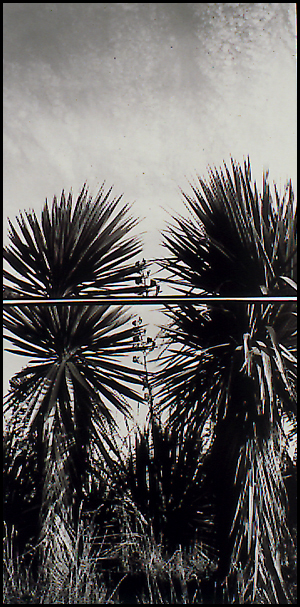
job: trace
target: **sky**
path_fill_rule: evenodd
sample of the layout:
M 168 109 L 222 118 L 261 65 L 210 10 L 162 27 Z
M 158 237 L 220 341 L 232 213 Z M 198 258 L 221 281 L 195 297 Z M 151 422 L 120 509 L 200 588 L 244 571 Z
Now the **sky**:
M 198 175 L 206 177 L 208 165 L 219 166 L 233 158 L 242 163 L 249 153 L 254 177 L 261 183 L 263 170 L 270 169 L 270 179 L 282 187 L 290 177 L 296 188 L 296 68 L 295 5 L 290 3 L 4 3 L 4 244 L 8 244 L 7 231 L 7 216 L 12 220 L 23 209 L 35 209 L 39 215 L 46 198 L 51 201 L 54 195 L 60 196 L 62 189 L 77 196 L 85 181 L 94 195 L 104 180 L 113 193 L 132 205 L 133 213 L 141 219 L 140 231 L 144 232 L 144 258 L 161 256 L 161 232 L 172 215 L 185 212 L 180 188 L 187 193 Z M 17 356 L 4 354 L 4 388 L 6 392 L 8 379 L 21 366 Z

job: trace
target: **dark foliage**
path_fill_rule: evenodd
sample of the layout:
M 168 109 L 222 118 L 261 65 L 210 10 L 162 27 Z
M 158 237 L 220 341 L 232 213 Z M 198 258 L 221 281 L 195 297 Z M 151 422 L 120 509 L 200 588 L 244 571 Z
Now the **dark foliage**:
M 132 351 L 134 334 L 130 315 L 120 307 L 75 305 L 33 306 L 5 306 L 4 323 L 7 338 L 13 346 L 9 351 L 31 357 L 30 363 L 13 377 L 5 402 L 5 410 L 10 416 L 7 446 L 6 473 L 10 478 L 17 477 L 25 490 L 28 467 L 26 448 L 29 443 L 36 455 L 37 470 L 43 479 L 43 489 L 38 512 L 43 528 L 42 537 L 46 537 L 56 515 L 52 507 L 70 510 L 68 517 L 76 521 L 79 507 L 86 491 L 89 477 L 100 466 L 112 465 L 119 455 L 113 437 L 116 431 L 115 410 L 126 416 L 130 414 L 129 399 L 140 400 L 139 389 L 142 382 L 141 373 L 130 367 L 124 358 Z M 71 193 L 67 200 L 62 192 L 60 203 L 54 198 L 51 209 L 46 201 L 40 222 L 33 211 L 17 216 L 18 230 L 10 223 L 10 245 L 4 249 L 4 257 L 11 269 L 4 272 L 6 294 L 29 296 L 55 297 L 108 294 L 134 291 L 137 272 L 134 257 L 140 248 L 136 237 L 130 237 L 128 233 L 137 223 L 128 216 L 128 206 L 119 208 L 120 199 L 109 200 L 111 189 L 105 195 L 103 186 L 94 201 L 89 195 L 84 186 L 74 206 Z
M 213 555 L 213 516 L 212 505 L 207 494 L 203 490 L 204 476 L 201 464 L 201 448 L 199 439 L 196 432 L 191 432 L 186 435 L 179 435 L 177 431 L 169 429 L 163 429 L 160 423 L 152 420 L 148 428 L 136 435 L 135 446 L 130 451 L 130 455 L 127 465 L 125 481 L 134 502 L 140 511 L 151 524 L 157 541 L 161 542 L 165 550 L 174 551 L 179 544 L 185 547 L 193 546 L 197 538 Z
M 223 301 L 212 305 L 183 305 L 166 309 L 171 322 L 165 332 L 170 344 L 162 360 L 163 365 L 158 382 L 161 396 L 160 407 L 170 409 L 169 422 L 172 428 L 190 428 L 201 433 L 209 432 L 211 445 L 205 460 L 206 488 L 215 497 L 217 544 L 219 551 L 219 578 L 229 584 L 231 600 L 237 596 L 241 602 L 260 598 L 262 602 L 288 602 L 288 588 L 283 579 L 280 562 L 285 559 L 287 544 L 292 545 L 287 522 L 287 496 L 282 461 L 284 453 L 288 459 L 289 438 L 283 429 L 287 419 L 295 431 L 296 417 L 296 310 L 293 302 L 279 304 L 265 303 L 259 304 Z M 232 175 L 226 165 L 224 172 L 211 170 L 209 184 L 199 178 L 201 188 L 193 187 L 194 198 L 184 194 L 191 218 L 177 217 L 165 236 L 165 244 L 172 256 L 161 263 L 170 272 L 170 283 L 177 286 L 179 292 L 225 297 L 254 296 L 294 296 L 296 287 L 296 209 L 291 182 L 287 186 L 282 199 L 276 190 L 273 198 L 266 175 L 261 195 L 251 180 L 250 161 L 242 168 L 232 161 Z

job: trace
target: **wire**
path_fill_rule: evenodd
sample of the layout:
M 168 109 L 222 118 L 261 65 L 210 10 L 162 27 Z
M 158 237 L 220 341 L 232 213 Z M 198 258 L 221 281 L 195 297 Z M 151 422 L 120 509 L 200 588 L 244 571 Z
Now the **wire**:
M 203 304 L 217 302 L 273 303 L 297 302 L 297 297 L 291 296 L 265 296 L 233 297 L 203 296 L 182 296 L 172 295 L 166 296 L 163 295 L 159 296 L 113 296 L 109 297 L 79 298 L 61 298 L 53 299 L 49 298 L 11 299 L 3 299 L 3 306 L 58 305 L 144 305 L 155 305 L 159 304 L 164 305 L 176 305 Z

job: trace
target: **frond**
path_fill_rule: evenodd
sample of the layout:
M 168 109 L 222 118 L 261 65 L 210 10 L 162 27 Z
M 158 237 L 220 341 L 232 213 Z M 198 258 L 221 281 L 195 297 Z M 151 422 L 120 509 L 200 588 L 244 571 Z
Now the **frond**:
M 136 505 L 150 523 L 154 531 L 157 541 L 163 540 L 164 546 L 169 550 L 174 550 L 178 545 L 189 546 L 193 545 L 197 538 L 212 556 L 214 551 L 213 516 L 213 507 L 209 497 L 203 490 L 203 472 L 201 464 L 201 455 L 200 440 L 198 432 L 190 429 L 183 433 L 168 429 L 163 429 L 160 423 L 153 421 L 147 428 L 135 435 L 135 445 L 130 447 L 129 458 L 124 467 L 124 480 Z
M 236 591 L 239 596 L 240 602 L 255 602 L 260 598 L 263 603 L 289 603 L 289 596 L 284 583 L 282 565 L 286 559 L 286 551 L 290 552 L 293 543 L 286 521 L 287 500 L 286 489 L 283 481 L 280 445 L 273 435 L 266 440 L 261 440 L 257 437 L 248 440 L 240 452 L 236 475 L 236 483 L 241 487 L 231 530 L 234 542 L 229 576 L 238 571 L 242 581 Z
M 10 268 L 4 270 L 4 276 L 7 281 L 7 288 L 12 289 L 20 296 L 37 296 L 57 298 L 65 296 L 84 294 L 92 295 L 134 292 L 136 286 L 131 282 L 135 269 L 133 259 L 142 249 L 136 237 L 128 235 L 138 222 L 129 215 L 129 205 L 120 206 L 121 197 L 110 200 L 111 189 L 104 193 L 104 183 L 93 201 L 85 184 L 74 206 L 71 192 L 67 200 L 63 191 L 59 204 L 55 196 L 51 208 L 46 200 L 40 222 L 34 211 L 21 213 L 17 218 L 17 229 L 9 219 L 9 236 L 11 244 L 4 248 L 4 258 Z
M 232 176 L 226 165 L 224 172 L 211 169 L 209 184 L 199 177 L 199 188 L 192 186 L 193 196 L 183 195 L 193 215 L 189 218 L 175 217 L 165 234 L 165 246 L 172 255 L 160 264 L 170 272 L 173 285 L 177 282 L 178 291 L 198 290 L 209 295 L 252 296 L 266 294 L 272 295 L 289 294 L 293 290 L 296 279 L 296 251 L 297 217 L 293 191 L 290 181 L 287 186 L 281 199 L 276 188 L 273 197 L 268 182 L 268 176 L 264 174 L 263 191 L 260 195 L 255 184 L 251 182 L 250 161 L 244 163 L 244 170 L 232 160 Z

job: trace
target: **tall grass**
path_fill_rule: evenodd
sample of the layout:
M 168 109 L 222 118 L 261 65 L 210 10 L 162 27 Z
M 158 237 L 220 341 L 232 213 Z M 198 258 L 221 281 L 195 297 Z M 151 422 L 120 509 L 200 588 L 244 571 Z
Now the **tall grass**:
M 31 556 L 28 562 L 29 549 L 26 555 L 19 556 L 17 549 L 17 538 L 15 529 L 4 528 L 3 604 L 35 603 L 48 604 L 64 603 L 69 604 L 130 604 L 143 603 L 147 604 L 204 603 L 201 586 L 211 574 L 215 566 L 203 553 L 200 546 L 196 544 L 192 550 L 185 550 L 180 547 L 170 555 L 164 551 L 162 545 L 156 542 L 152 530 L 140 514 L 136 511 L 136 524 L 132 526 L 132 518 L 125 507 L 122 516 L 122 532 L 114 542 L 113 538 L 101 533 L 94 524 L 92 518 L 88 524 L 81 517 L 76 532 L 66 534 L 66 529 L 61 525 L 56 532 L 56 537 L 49 535 L 47 542 L 31 549 Z M 33 564 L 38 555 L 38 568 Z

